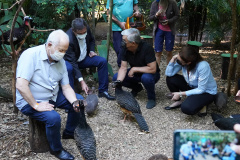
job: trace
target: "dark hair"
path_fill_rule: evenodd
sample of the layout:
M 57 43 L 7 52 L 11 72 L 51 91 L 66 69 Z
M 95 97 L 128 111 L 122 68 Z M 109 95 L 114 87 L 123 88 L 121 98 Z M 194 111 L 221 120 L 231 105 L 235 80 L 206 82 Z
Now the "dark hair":
M 77 18 L 73 20 L 72 23 L 72 30 L 75 31 L 85 29 L 83 28 L 87 27 L 87 24 L 85 20 L 81 18 Z
M 182 60 L 186 63 L 191 62 L 187 67 L 188 67 L 188 71 L 190 71 L 196 67 L 197 63 L 201 62 L 202 60 L 203 62 L 203 59 L 199 53 L 198 49 L 196 47 L 190 46 L 183 46 L 180 53 L 179 54 Z

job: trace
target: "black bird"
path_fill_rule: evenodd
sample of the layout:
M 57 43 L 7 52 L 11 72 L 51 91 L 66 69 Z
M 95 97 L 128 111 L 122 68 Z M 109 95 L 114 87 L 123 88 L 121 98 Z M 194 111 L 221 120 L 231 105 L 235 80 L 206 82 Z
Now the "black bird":
M 125 121 L 126 116 L 129 115 L 133 114 L 139 126 L 141 131 L 148 133 L 149 131 L 149 129 L 147 124 L 141 112 L 140 107 L 137 101 L 131 93 L 126 91 L 122 90 L 122 86 L 120 81 L 116 81 L 113 84 L 114 89 L 115 87 L 115 94 L 117 103 L 119 104 L 121 109 L 125 115 L 124 119 Z
M 96 142 L 93 131 L 92 131 L 91 127 L 87 124 L 84 111 L 84 105 L 82 100 L 80 100 L 79 103 L 80 114 L 80 118 L 79 123 L 74 132 L 74 138 L 76 142 L 76 144 L 80 152 L 80 153 L 84 160 L 97 160 L 96 155 Z
M 95 91 L 94 93 L 95 89 L 96 88 L 92 87 L 93 88 L 88 91 L 88 96 L 87 96 L 85 101 L 86 101 L 87 104 L 85 108 L 86 112 L 88 115 L 89 116 L 93 116 L 95 113 L 97 109 L 98 103 L 98 97 L 95 93 Z
M 28 16 L 25 16 L 24 19 L 24 23 L 18 28 L 14 28 L 13 31 L 13 44 L 15 45 L 19 43 L 24 39 L 27 32 L 28 27 L 29 23 L 29 22 L 32 18 Z M 3 35 L 4 40 L 2 43 L 2 36 L 0 36 L 0 46 L 3 43 L 9 45 L 10 45 L 10 30 L 9 30 L 3 33 Z
M 224 108 L 227 107 L 227 103 L 228 99 L 227 95 L 224 93 L 225 89 L 223 87 L 222 92 L 219 92 L 216 94 L 214 102 L 218 109 L 220 109 L 224 107 Z
M 231 116 L 226 118 L 219 114 L 213 113 L 211 113 L 211 116 L 213 120 L 213 124 L 214 122 L 216 126 L 221 130 L 233 130 L 233 126 L 236 124 L 239 124 L 240 122 L 240 114 L 231 115 Z

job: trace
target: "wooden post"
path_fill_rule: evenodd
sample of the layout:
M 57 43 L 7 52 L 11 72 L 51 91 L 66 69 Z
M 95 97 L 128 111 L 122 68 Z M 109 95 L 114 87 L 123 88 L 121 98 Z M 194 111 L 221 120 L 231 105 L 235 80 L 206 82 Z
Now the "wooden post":
M 45 124 L 42 122 L 36 120 L 29 117 L 29 137 L 30 147 L 33 152 L 37 153 L 41 153 L 48 152 L 50 149 L 46 135 L 46 133 Z
M 113 0 L 110 0 L 109 9 L 109 14 L 108 25 L 109 29 L 108 27 L 107 40 L 107 63 L 108 61 L 110 44 L 110 41 L 112 29 L 112 19 L 113 5 Z

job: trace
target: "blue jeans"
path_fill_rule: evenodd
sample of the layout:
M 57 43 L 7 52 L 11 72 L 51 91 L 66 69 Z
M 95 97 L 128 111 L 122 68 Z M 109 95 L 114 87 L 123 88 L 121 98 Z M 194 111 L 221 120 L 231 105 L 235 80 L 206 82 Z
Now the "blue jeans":
M 59 113 L 58 114 L 55 110 L 49 111 L 39 112 L 35 110 L 28 104 L 21 109 L 22 113 L 32 118 L 45 123 L 46 130 L 46 134 L 51 150 L 56 151 L 58 151 L 62 149 L 61 138 L 60 132 L 61 124 L 61 119 Z M 79 120 L 79 113 L 75 112 L 72 106 L 67 100 L 63 94 L 62 90 L 60 88 L 58 95 L 58 97 L 55 103 L 51 102 L 53 103 L 55 107 L 68 110 L 68 115 L 66 125 L 66 127 L 64 131 L 66 134 L 73 135 L 74 131 L 78 124 Z M 79 99 L 83 99 L 82 95 L 76 94 L 78 100 Z
M 157 28 L 157 30 L 155 34 L 155 51 L 158 52 L 162 52 L 163 50 L 163 43 L 165 39 L 165 45 L 166 51 L 172 51 L 174 46 L 175 35 L 173 35 L 171 31 L 162 31 L 161 29 Z
M 134 90 L 137 90 L 139 87 L 139 82 L 141 82 L 145 88 L 147 92 L 148 99 L 151 100 L 156 100 L 155 89 L 155 83 L 157 83 L 160 78 L 160 74 L 161 73 L 157 72 L 154 74 L 147 73 L 139 74 L 134 74 L 134 77 L 128 77 L 128 72 L 129 72 L 131 68 L 130 67 L 127 71 L 125 78 L 122 83 L 123 86 L 130 88 Z M 113 81 L 117 80 L 118 73 L 116 73 L 113 77 Z
M 108 65 L 106 59 L 102 57 L 98 56 L 91 57 L 87 56 L 86 55 L 85 59 L 80 62 L 78 62 L 78 67 L 81 69 L 93 67 L 97 67 L 98 72 L 99 86 L 98 91 L 99 89 L 99 93 L 101 93 L 105 91 L 108 91 L 108 82 L 109 84 L 108 77 Z M 69 79 L 71 87 L 74 88 L 74 71 L 72 66 L 69 61 L 65 61 L 66 63 Z
M 121 65 L 121 53 L 120 55 L 121 51 L 121 46 L 122 38 L 121 31 L 113 31 L 113 46 L 115 51 L 117 55 L 117 63 L 119 68 Z

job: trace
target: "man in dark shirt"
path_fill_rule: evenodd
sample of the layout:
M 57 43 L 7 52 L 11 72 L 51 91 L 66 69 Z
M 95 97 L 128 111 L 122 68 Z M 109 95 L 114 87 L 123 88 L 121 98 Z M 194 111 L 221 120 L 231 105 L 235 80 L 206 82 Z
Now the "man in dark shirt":
M 106 59 L 97 55 L 97 53 L 95 53 L 95 40 L 91 32 L 89 27 L 83 18 L 77 18 L 72 21 L 72 26 L 66 33 L 69 37 L 69 46 L 64 57 L 66 63 L 70 84 L 74 88 L 74 77 L 80 82 L 82 89 L 83 90 L 84 90 L 87 95 L 88 91 L 88 87 L 84 80 L 80 71 L 80 69 L 88 68 L 93 67 L 97 67 L 98 71 L 99 85 L 99 89 L 98 87 L 99 92 L 98 96 L 107 98 L 109 100 L 113 100 L 116 98 L 108 93 L 108 67 Z
M 138 92 L 139 92 L 143 89 L 141 83 L 142 83 L 147 91 L 148 101 L 146 107 L 148 109 L 155 107 L 156 103 L 155 88 L 155 84 L 160 78 L 159 68 L 157 64 L 153 47 L 141 40 L 140 34 L 138 30 L 134 28 L 132 28 L 122 31 L 123 45 L 121 62 L 121 66 L 118 72 L 114 75 L 113 80 L 118 80 L 122 81 L 122 85 L 126 87 L 131 88 L 133 96 L 136 96 Z M 129 62 L 130 67 L 128 70 L 127 66 Z

